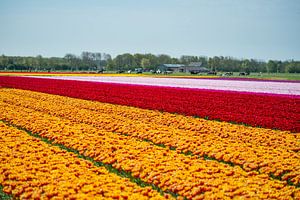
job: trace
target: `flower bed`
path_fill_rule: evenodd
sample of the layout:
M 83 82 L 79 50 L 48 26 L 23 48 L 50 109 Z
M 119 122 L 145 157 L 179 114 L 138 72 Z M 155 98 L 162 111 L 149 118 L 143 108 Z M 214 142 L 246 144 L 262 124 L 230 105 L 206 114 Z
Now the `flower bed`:
M 194 156 L 181 154 L 180 151 L 173 151 L 167 148 L 158 146 L 153 144 L 149 141 L 143 141 L 133 136 L 121 134 L 97 128 L 89 124 L 67 119 L 72 113 L 73 109 L 63 109 L 62 113 L 54 114 L 65 106 L 57 103 L 65 98 L 64 102 L 75 109 L 79 105 L 84 105 L 86 102 L 79 103 L 84 100 L 71 101 L 65 97 L 57 97 L 52 95 L 40 94 L 35 93 L 31 95 L 25 91 L 22 99 L 22 91 L 16 91 L 21 96 L 11 95 L 15 91 L 8 89 L 2 89 L 1 94 L 0 119 L 30 131 L 35 134 L 71 149 L 77 150 L 80 155 L 87 156 L 98 162 L 111 165 L 113 168 L 131 173 L 134 177 L 138 178 L 147 183 L 152 184 L 160 188 L 164 191 L 170 191 L 184 197 L 191 198 L 215 198 L 240 196 L 247 198 L 277 198 L 291 196 L 299 196 L 299 189 L 293 186 L 288 186 L 286 182 L 271 179 L 267 173 L 261 172 L 251 169 L 251 157 L 248 158 L 250 170 L 248 173 L 241 167 L 221 162 L 217 160 L 207 160 L 198 155 L 196 152 Z M 285 165 L 279 158 L 277 167 L 288 165 L 294 167 L 298 167 L 297 159 Z M 186 143 L 184 138 L 177 138 L 181 148 L 184 143 L 191 146 L 193 141 Z M 267 155 L 276 157 L 278 149 L 283 149 L 283 147 L 276 149 L 272 148 L 272 152 Z M 231 145 L 233 140 L 229 138 L 221 142 Z M 35 101 L 30 101 L 29 96 L 40 95 Z M 86 112 L 86 118 L 94 117 L 94 114 Z M 232 149 L 236 155 L 242 154 L 241 150 L 236 150 Z M 101 108 L 103 109 L 107 108 L 107 112 L 112 112 L 112 108 L 108 106 Z M 59 108 L 53 110 L 53 113 L 49 114 L 47 112 L 56 106 Z M 258 146 L 257 152 L 265 148 Z M 216 144 L 211 143 L 216 146 L 215 150 L 221 148 Z M 56 115 L 61 115 L 65 112 L 64 116 L 57 117 Z M 173 131 L 171 127 L 165 131 Z M 208 133 L 207 136 L 211 135 L 214 136 L 214 133 Z M 247 154 L 256 154 L 253 152 L 247 152 Z M 195 136 L 190 131 L 191 137 Z M 79 108 L 76 112 L 81 112 Z M 243 150 L 247 150 L 245 145 Z M 159 111 L 155 114 L 159 115 Z M 296 156 L 296 154 L 288 157 Z M 48 103 L 49 107 L 45 103 Z
M 216 119 L 229 122 L 242 123 L 254 126 L 292 131 L 295 132 L 300 132 L 300 97 L 296 95 L 283 95 L 237 92 L 210 90 L 199 89 L 177 88 L 149 86 L 122 84 L 63 80 L 46 79 L 19 77 L 0 77 L 0 86 L 24 89 L 84 99 L 143 108 L 163 111 L 201 117 L 207 117 L 210 119 Z
M 109 199 L 113 198 L 134 199 L 166 199 L 157 192 L 153 190 L 149 187 L 143 188 L 131 182 L 127 179 L 123 178 L 111 173 L 103 167 L 95 167 L 92 162 L 81 159 L 75 155 L 59 148 L 45 143 L 40 140 L 29 135 L 25 132 L 0 122 L 0 177 L 0 183 L 3 187 L 3 192 L 13 195 L 14 198 L 21 199 L 49 199 L 53 198 L 60 199 L 101 199 L 105 198 Z

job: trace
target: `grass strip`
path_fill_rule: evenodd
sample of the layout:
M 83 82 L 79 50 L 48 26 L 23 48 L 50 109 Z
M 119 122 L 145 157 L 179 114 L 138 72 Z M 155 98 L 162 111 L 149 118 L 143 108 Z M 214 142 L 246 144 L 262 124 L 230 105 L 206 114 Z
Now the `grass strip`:
M 0 199 L 3 200 L 10 200 L 14 199 L 13 196 L 13 195 L 6 194 L 3 190 L 3 186 L 1 184 L 0 187 Z

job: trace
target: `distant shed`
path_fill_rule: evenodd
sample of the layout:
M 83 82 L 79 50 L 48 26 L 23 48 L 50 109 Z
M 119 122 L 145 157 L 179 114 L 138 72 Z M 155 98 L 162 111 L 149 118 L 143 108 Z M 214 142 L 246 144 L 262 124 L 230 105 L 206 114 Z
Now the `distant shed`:
M 161 72 L 165 72 L 169 71 L 174 72 L 185 72 L 185 65 L 181 64 L 162 64 L 158 66 L 158 68 Z
M 206 68 L 205 67 L 201 67 L 202 65 L 202 63 L 200 62 L 192 62 L 187 65 L 181 64 L 162 64 L 158 66 L 158 70 L 162 72 L 168 72 L 166 71 L 173 72 L 177 72 L 190 73 L 194 72 L 199 73 L 205 73 L 210 71 Z
M 210 71 L 207 68 L 203 67 L 202 66 L 202 62 L 192 62 L 186 66 L 185 67 L 185 72 L 196 73 L 206 73 Z

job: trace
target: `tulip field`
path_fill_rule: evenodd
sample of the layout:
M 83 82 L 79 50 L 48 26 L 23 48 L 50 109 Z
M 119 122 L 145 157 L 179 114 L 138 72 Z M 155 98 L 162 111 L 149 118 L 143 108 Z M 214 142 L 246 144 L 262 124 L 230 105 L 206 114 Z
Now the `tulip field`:
M 300 82 L 226 80 L 196 80 L 169 78 L 89 76 L 60 76 L 46 77 L 34 76 L 18 76 L 0 76 L 0 199 L 300 199 Z

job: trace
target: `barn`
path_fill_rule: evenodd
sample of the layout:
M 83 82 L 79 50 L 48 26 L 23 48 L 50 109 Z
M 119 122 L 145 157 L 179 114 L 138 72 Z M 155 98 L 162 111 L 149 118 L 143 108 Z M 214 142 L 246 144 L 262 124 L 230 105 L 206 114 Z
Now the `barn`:
M 187 73 L 205 73 L 210 71 L 206 68 L 205 67 L 201 67 L 202 65 L 202 63 L 200 62 L 192 62 L 187 65 L 181 64 L 163 64 L 159 65 L 157 69 L 161 72 L 171 72 L 176 73 L 180 72 Z
M 180 72 L 185 72 L 185 65 L 181 64 L 162 64 L 158 66 L 158 70 L 161 72 L 175 72 L 173 73 Z

